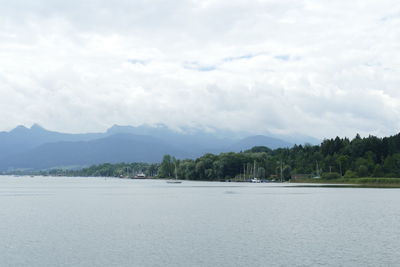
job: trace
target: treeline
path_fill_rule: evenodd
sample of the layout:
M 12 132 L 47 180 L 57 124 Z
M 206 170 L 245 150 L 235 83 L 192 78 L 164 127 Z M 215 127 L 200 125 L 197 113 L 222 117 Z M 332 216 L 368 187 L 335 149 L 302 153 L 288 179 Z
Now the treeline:
M 170 155 L 165 155 L 160 164 L 137 163 L 101 164 L 78 170 L 52 170 L 41 174 L 54 175 L 132 177 L 139 173 L 144 173 L 147 177 L 164 178 L 174 178 L 192 180 L 248 180 L 255 177 L 262 179 L 287 180 L 291 179 L 320 177 L 324 179 L 370 177 L 400 178 L 400 133 L 394 136 L 381 138 L 373 136 L 362 138 L 358 135 L 354 139 L 342 138 L 326 139 L 319 145 L 296 145 L 291 148 L 283 148 L 272 150 L 266 147 L 254 147 L 249 150 L 238 153 L 222 153 L 218 155 L 206 154 L 196 159 L 179 160 Z
M 82 176 L 101 176 L 124 177 L 132 177 L 138 174 L 142 173 L 149 177 L 154 177 L 157 175 L 159 164 L 140 163 L 134 162 L 136 163 L 125 163 L 111 164 L 109 163 L 92 166 L 88 168 L 85 168 L 76 172 L 77 175 Z
M 35 174 L 56 176 L 60 175 L 65 176 L 81 176 L 86 177 L 90 176 L 97 177 L 95 176 L 108 177 L 133 177 L 139 174 L 144 174 L 148 177 L 153 177 L 157 176 L 159 164 L 142 163 L 138 163 L 120 163 L 116 164 L 106 163 L 103 164 L 90 166 L 90 167 L 77 170 L 55 169 L 40 172 Z
M 278 179 L 286 180 L 299 177 L 304 178 L 321 177 L 327 179 L 332 179 L 342 177 L 350 178 L 361 177 L 400 177 L 400 134 L 390 137 L 380 138 L 373 136 L 362 138 L 358 135 L 354 139 L 342 138 L 326 139 L 319 146 L 303 145 L 296 145 L 291 148 L 285 148 L 272 150 L 265 147 L 255 147 L 247 151 L 236 153 L 222 153 L 218 155 L 207 154 L 197 159 L 177 160 L 169 155 L 165 155 L 158 171 L 158 177 L 167 178 L 176 176 L 180 179 L 197 180 L 217 180 L 228 179 L 245 180 L 255 177 L 262 179 Z

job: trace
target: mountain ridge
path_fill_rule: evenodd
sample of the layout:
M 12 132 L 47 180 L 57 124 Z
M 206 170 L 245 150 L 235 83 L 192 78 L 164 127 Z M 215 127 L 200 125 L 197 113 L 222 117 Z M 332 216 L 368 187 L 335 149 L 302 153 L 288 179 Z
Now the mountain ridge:
M 63 133 L 47 130 L 38 124 L 34 124 L 30 128 L 20 125 L 8 132 L 0 132 L 0 170 L 6 170 L 24 168 L 31 169 L 50 168 L 58 166 L 83 166 L 100 163 L 121 161 L 130 162 L 136 161 L 147 162 L 160 162 L 164 154 L 170 154 L 179 158 L 196 158 L 206 153 L 237 152 L 246 150 L 254 146 L 266 146 L 273 149 L 280 147 L 291 147 L 293 143 L 274 137 L 259 135 L 238 139 L 227 137 L 221 137 L 216 134 L 203 132 L 199 130 L 188 133 L 182 133 L 174 131 L 164 125 L 153 127 L 146 125 L 136 126 L 124 126 L 114 125 L 102 133 L 87 133 L 79 134 Z

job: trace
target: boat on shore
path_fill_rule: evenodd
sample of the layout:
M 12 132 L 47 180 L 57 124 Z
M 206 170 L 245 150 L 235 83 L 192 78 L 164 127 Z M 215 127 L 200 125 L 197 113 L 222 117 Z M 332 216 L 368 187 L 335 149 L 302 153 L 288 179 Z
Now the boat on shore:
M 137 174 L 132 178 L 137 179 L 146 179 L 147 178 L 145 174 L 142 172 Z

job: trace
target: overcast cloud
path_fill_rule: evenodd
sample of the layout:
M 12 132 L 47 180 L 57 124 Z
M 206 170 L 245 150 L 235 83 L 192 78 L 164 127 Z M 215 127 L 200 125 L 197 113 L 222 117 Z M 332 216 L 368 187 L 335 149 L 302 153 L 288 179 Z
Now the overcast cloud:
M 353 136 L 357 133 L 383 136 L 398 133 L 400 126 L 400 0 L 268 0 L 262 1 L 216 0 L 192 1 L 174 0 L 90 0 L 84 1 L 26 0 L 0 1 L 0 130 L 8 130 L 20 124 L 30 125 L 36 122 L 49 129 L 68 132 L 85 132 L 102 131 L 114 124 L 131 125 L 164 123 L 171 127 L 221 128 L 235 130 L 246 130 L 256 133 L 300 133 L 316 137 Z

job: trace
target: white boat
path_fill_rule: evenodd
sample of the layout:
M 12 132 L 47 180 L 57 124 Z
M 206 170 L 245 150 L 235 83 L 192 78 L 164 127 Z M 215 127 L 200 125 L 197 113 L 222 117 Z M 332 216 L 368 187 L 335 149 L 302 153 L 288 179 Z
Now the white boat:
M 146 175 L 142 172 L 140 173 L 139 173 L 133 177 L 136 179 L 145 179 L 146 177 Z

